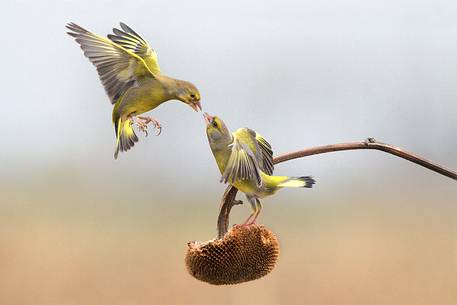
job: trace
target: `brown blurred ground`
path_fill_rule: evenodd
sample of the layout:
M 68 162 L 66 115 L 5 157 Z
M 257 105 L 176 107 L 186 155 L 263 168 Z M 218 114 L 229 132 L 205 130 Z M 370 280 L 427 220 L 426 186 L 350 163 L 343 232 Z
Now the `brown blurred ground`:
M 89 188 L 90 184 L 64 174 L 51 177 L 34 177 L 34 184 L 26 179 L 3 184 L 0 222 L 0 304 L 11 305 L 35 304 L 40 305 L 95 304 L 99 305 L 164 304 L 349 304 L 425 304 L 456 305 L 457 300 L 457 211 L 455 183 L 443 177 L 441 186 L 429 189 L 425 186 L 400 182 L 384 186 L 353 181 L 353 189 L 337 190 L 332 194 L 324 193 L 325 186 L 316 186 L 312 193 L 290 192 L 265 201 L 261 220 L 280 237 L 282 254 L 276 269 L 268 276 L 255 282 L 234 286 L 216 287 L 199 282 L 188 275 L 183 262 L 186 243 L 190 240 L 205 240 L 213 237 L 219 196 L 218 192 L 170 195 L 172 202 L 161 197 L 154 199 L 147 184 L 139 184 L 130 195 L 114 184 Z M 239 223 L 248 213 L 248 207 L 235 207 L 233 218 Z

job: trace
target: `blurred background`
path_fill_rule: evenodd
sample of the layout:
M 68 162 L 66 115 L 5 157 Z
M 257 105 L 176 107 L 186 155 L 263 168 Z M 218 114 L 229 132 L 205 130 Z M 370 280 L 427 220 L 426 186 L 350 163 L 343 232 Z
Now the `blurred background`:
M 457 162 L 457 2 L 453 0 L 422 1 L 404 0 L 370 1 L 191 1 L 44 1 L 6 0 L 2 5 L 2 108 L 0 158 L 0 304 L 11 305 L 37 304 L 50 305 L 94 304 L 101 305 L 182 304 L 372 304 L 457 304 L 457 182 L 393 156 L 375 151 L 336 152 L 292 161 L 276 166 L 276 174 L 313 175 L 317 181 L 315 188 L 286 190 L 264 201 L 264 209 L 259 220 L 279 235 L 282 253 L 276 269 L 264 279 L 236 286 L 214 287 L 189 277 L 183 262 L 187 241 L 212 239 L 215 235 L 219 201 L 224 188 L 207 142 L 202 116 L 180 102 L 169 102 L 150 113 L 165 126 L 161 136 L 141 136 L 138 145 L 115 161 L 113 155 L 115 141 L 111 117 L 111 106 L 94 69 L 73 40 L 65 34 L 64 24 L 72 21 L 104 36 L 122 20 L 139 33 L 157 50 L 163 73 L 194 82 L 201 91 L 204 110 L 221 116 L 232 129 L 249 125 L 267 138 L 277 154 L 318 145 L 361 140 L 369 136 L 401 147 L 456 170 Z M 241 223 L 250 212 L 248 205 L 235 207 L 231 221 Z

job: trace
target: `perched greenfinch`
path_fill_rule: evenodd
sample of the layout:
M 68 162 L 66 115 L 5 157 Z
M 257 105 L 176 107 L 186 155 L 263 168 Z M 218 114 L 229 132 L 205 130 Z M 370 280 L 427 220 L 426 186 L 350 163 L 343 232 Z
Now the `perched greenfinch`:
M 259 199 L 272 195 L 282 188 L 287 187 L 300 187 L 311 188 L 316 181 L 310 176 L 297 177 L 279 176 L 273 176 L 273 153 L 270 144 L 260 135 L 254 131 L 248 128 L 241 128 L 231 133 L 223 121 L 218 117 L 204 113 L 204 117 L 207 125 L 206 130 L 209 143 L 219 169 L 222 175 L 221 182 L 228 183 L 244 193 L 251 206 L 253 211 L 244 224 L 251 224 L 255 222 L 260 212 L 262 207 Z
M 139 140 L 132 126 L 134 122 L 147 136 L 147 124 L 152 123 L 160 135 L 161 126 L 158 121 L 150 117 L 138 116 L 150 110 L 169 100 L 180 100 L 198 112 L 201 108 L 199 91 L 192 83 L 172 78 L 161 74 L 156 53 L 142 37 L 125 24 L 120 23 L 121 29 L 113 28 L 113 34 L 109 34 L 106 38 L 90 32 L 74 23 L 70 23 L 65 26 L 70 30 L 68 34 L 74 38 L 89 59 L 96 68 L 101 81 L 112 104 L 114 104 L 112 118 L 115 127 L 116 143 L 114 157 L 117 158 L 119 151 L 127 151 Z

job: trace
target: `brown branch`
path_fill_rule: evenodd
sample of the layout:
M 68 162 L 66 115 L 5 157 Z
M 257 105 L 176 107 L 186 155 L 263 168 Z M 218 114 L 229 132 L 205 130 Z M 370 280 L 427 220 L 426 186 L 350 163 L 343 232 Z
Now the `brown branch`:
M 312 155 L 339 151 L 350 150 L 369 149 L 378 150 L 389 153 L 417 164 L 443 175 L 455 180 L 457 180 L 457 173 L 440 165 L 394 146 L 378 142 L 373 139 L 374 138 L 369 138 L 363 142 L 342 143 L 308 148 L 298 151 L 284 154 L 278 156 L 273 159 L 273 163 L 276 164 L 294 159 Z M 228 230 L 229 220 L 229 215 L 232 207 L 238 204 L 242 204 L 242 201 L 236 201 L 235 198 L 238 190 L 234 187 L 228 186 L 222 198 L 220 211 L 218 219 L 218 237 L 222 238 Z
M 401 158 L 405 159 L 441 174 L 457 181 L 457 173 L 451 170 L 432 162 L 433 161 L 428 160 L 394 146 L 376 141 L 372 138 L 368 138 L 365 142 L 361 142 L 343 143 L 310 148 L 294 152 L 281 155 L 274 158 L 273 162 L 275 164 L 294 159 L 312 155 L 331 152 L 348 150 L 369 149 L 379 150 L 385 152 L 395 155 Z

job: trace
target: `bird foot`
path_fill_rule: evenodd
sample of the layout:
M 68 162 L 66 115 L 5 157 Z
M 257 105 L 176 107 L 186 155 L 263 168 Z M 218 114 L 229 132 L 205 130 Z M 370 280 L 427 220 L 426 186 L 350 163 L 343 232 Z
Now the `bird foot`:
M 157 130 L 157 136 L 161 134 L 162 129 L 162 125 L 155 119 L 151 117 L 136 116 L 136 125 L 140 131 L 144 132 L 146 137 L 148 136 L 148 124 L 152 123 L 155 129 L 156 128 Z
M 243 225 L 249 226 L 250 225 L 255 225 L 256 223 L 256 218 L 258 217 L 255 217 L 255 218 L 248 222 Z
M 242 225 L 243 226 L 255 225 L 256 223 L 256 221 L 260 213 L 260 210 L 258 210 L 251 214 Z

